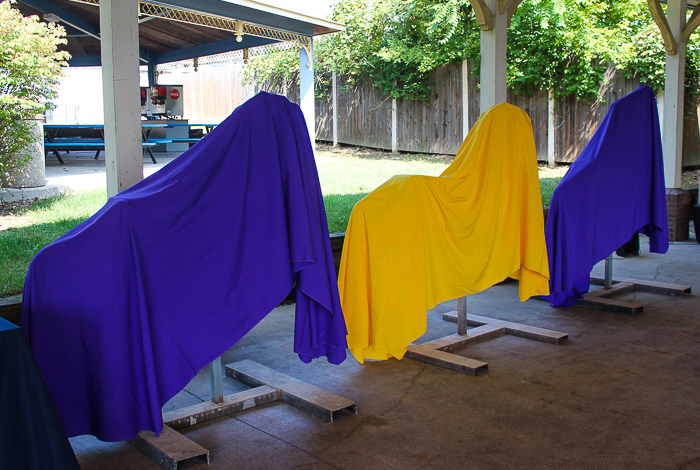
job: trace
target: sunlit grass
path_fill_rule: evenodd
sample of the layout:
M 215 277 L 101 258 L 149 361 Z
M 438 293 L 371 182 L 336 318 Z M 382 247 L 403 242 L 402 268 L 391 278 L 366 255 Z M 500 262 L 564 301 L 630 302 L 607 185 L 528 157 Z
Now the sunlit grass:
M 105 190 L 94 190 L 40 200 L 33 203 L 31 207 L 22 215 L 21 226 L 0 231 L 0 298 L 20 293 L 23 289 L 24 281 L 30 261 L 37 252 L 91 216 L 103 206 L 107 199 Z
M 375 151 L 360 152 L 356 155 L 348 152 L 333 152 L 326 150 L 318 150 L 316 161 L 323 194 L 330 233 L 345 232 L 352 209 L 357 201 L 393 176 L 399 174 L 414 174 L 439 176 L 449 164 L 451 157 L 423 155 L 393 155 Z M 105 190 L 93 190 L 36 201 L 20 215 L 19 226 L 0 231 L 0 298 L 21 293 L 28 266 L 34 255 L 44 247 L 97 212 L 107 201 Z M 566 166 L 553 169 L 539 167 L 539 174 L 544 206 L 549 205 L 552 193 L 566 171 Z

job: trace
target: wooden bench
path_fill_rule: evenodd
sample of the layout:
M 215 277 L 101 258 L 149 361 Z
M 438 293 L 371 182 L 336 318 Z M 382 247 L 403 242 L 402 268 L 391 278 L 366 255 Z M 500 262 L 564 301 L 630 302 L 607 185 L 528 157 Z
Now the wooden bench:
M 58 152 L 61 151 L 78 151 L 82 150 L 89 151 L 95 151 L 95 160 L 99 157 L 100 152 L 104 150 L 105 145 L 103 140 L 92 140 L 70 139 L 62 140 L 57 139 L 52 142 L 44 142 L 45 153 L 46 157 L 50 151 L 55 155 L 61 164 L 65 163 Z M 153 163 L 157 163 L 157 161 L 149 148 L 153 147 L 159 143 L 154 141 L 150 141 L 148 142 L 142 142 L 142 147 L 144 150 L 148 150 Z
M 201 137 L 199 138 L 175 138 L 169 139 L 174 143 L 188 143 L 190 148 L 195 144 L 199 142 L 202 138 Z
M 0 299 L 0 317 L 18 326 L 20 325 L 21 318 L 22 294 L 19 295 Z

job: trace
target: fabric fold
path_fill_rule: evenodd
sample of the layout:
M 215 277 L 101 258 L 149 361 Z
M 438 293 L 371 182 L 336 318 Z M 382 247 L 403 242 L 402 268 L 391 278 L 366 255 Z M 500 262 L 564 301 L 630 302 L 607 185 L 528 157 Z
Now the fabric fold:
M 657 106 L 652 88 L 643 86 L 613 104 L 593 136 L 557 187 L 553 195 L 546 226 L 546 235 L 551 277 L 549 303 L 556 307 L 569 307 L 580 299 L 590 289 L 590 273 L 594 266 L 632 238 L 637 231 L 649 237 L 651 252 L 664 253 L 668 251 L 668 228 L 662 146 Z
M 479 292 L 509 277 L 520 278 L 519 296 L 523 301 L 531 296 L 548 294 L 548 268 L 541 197 L 533 132 L 529 118 L 523 110 L 508 104 L 500 104 L 483 114 L 469 133 L 453 162 L 440 177 L 414 176 L 395 176 L 358 202 L 352 212 L 346 234 L 338 282 L 342 306 L 348 329 L 348 346 L 357 360 L 402 358 L 408 345 L 426 332 L 427 310 L 444 301 Z
M 22 321 L 38 364 L 69 437 L 89 433 L 105 441 L 125 440 L 146 429 L 160 433 L 162 426 L 161 407 L 176 394 L 205 366 L 236 343 L 288 295 L 296 281 L 295 351 L 303 362 L 323 356 L 338 365 L 346 356 L 346 331 L 338 296 L 324 206 L 308 132 L 300 108 L 283 97 L 262 92 L 244 104 L 200 142 L 152 176 L 114 197 L 94 216 L 39 252 L 30 264 L 24 291 Z

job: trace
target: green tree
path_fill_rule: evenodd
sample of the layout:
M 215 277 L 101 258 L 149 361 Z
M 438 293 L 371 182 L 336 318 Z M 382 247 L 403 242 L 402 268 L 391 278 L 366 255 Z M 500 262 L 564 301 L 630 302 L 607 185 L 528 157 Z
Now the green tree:
M 0 176 L 10 178 L 13 171 L 27 164 L 28 157 L 22 155 L 22 151 L 31 142 L 32 134 L 30 125 L 26 120 L 44 112 L 48 105 L 47 100 L 55 98 L 62 73 L 61 66 L 66 64 L 69 54 L 58 50 L 58 45 L 66 43 L 64 28 L 50 23 L 43 23 L 35 16 L 23 17 L 20 12 L 12 7 L 13 0 L 3 0 L 0 4 Z
M 529 95 L 541 90 L 552 90 L 556 96 L 575 96 L 580 99 L 597 98 L 608 64 L 611 60 L 629 76 L 635 76 L 658 91 L 663 85 L 665 55 L 660 34 L 651 17 L 645 0 L 525 0 L 515 12 L 508 31 L 508 87 L 523 95 Z M 468 0 L 339 0 L 331 18 L 348 26 L 345 32 L 323 37 L 315 43 L 315 68 L 319 84 L 324 82 L 332 70 L 351 77 L 369 76 L 389 97 L 428 100 L 431 86 L 429 72 L 437 66 L 469 59 L 474 61 L 474 72 L 479 75 L 480 53 L 480 31 Z M 295 49 L 256 59 L 247 71 L 249 77 L 291 76 L 299 68 Z M 692 100 L 697 94 L 700 75 L 700 52 L 694 38 L 688 46 L 686 69 L 686 95 Z

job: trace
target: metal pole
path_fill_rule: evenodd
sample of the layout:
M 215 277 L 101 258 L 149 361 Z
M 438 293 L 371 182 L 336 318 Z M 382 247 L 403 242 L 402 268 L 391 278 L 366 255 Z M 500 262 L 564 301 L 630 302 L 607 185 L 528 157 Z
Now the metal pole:
M 609 290 L 612 286 L 613 266 L 613 257 L 612 252 L 605 260 L 605 273 L 604 288 Z
M 210 366 L 211 401 L 216 404 L 223 403 L 223 379 L 222 360 L 220 356 L 212 362 Z
M 465 336 L 467 335 L 467 297 L 465 296 L 458 299 L 458 308 L 457 312 L 458 326 L 458 335 Z

